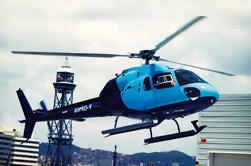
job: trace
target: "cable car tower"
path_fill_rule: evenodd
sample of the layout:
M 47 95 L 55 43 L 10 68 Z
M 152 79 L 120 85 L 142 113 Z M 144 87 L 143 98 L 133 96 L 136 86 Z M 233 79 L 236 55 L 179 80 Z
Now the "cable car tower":
M 71 165 L 71 150 L 73 138 L 72 133 L 72 120 L 54 120 L 52 121 L 48 121 L 47 123 L 49 131 L 48 138 L 49 143 L 47 153 L 45 165 L 56 166 L 66 166 Z M 76 86 L 73 82 L 74 82 L 74 74 L 69 65 L 67 57 L 66 56 L 66 60 L 57 73 L 56 77 L 56 81 L 57 82 L 53 83 L 55 91 L 54 102 L 53 110 L 54 109 L 69 105 L 73 103 L 73 92 Z

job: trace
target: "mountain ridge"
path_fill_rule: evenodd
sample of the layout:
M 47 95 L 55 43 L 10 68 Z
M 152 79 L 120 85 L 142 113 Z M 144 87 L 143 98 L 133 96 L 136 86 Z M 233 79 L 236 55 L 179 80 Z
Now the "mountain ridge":
M 142 163 L 145 165 L 149 165 L 149 163 L 153 163 L 157 166 L 171 166 L 175 165 L 188 166 L 194 166 L 195 164 L 195 159 L 192 157 L 182 152 L 175 150 L 171 151 L 157 152 L 153 152 L 149 153 L 143 152 L 132 154 L 124 154 L 118 153 L 117 156 L 117 166 L 139 165 Z M 101 150 L 97 149 L 93 150 L 90 148 L 82 148 L 75 145 L 72 145 L 72 161 L 75 165 L 75 163 L 90 164 L 94 163 L 101 159 L 104 160 L 109 160 L 109 161 L 113 160 L 113 152 L 104 150 Z M 39 156 L 46 156 L 48 145 L 48 143 L 41 143 L 39 147 Z M 53 152 L 55 149 L 54 147 Z

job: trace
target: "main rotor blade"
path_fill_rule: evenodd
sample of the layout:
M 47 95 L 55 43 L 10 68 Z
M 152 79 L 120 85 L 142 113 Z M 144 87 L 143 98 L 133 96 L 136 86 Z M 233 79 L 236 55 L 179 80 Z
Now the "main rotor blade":
M 155 52 L 165 45 L 165 44 L 177 36 L 181 33 L 188 29 L 190 27 L 194 24 L 201 20 L 202 19 L 206 17 L 204 16 L 200 16 L 196 17 L 192 20 L 186 24 L 177 31 L 171 35 L 169 36 L 158 44 L 156 46 L 154 50 Z
M 68 56 L 85 57 L 89 57 L 104 58 L 121 57 L 130 57 L 130 55 L 111 54 L 94 53 L 73 53 L 57 52 L 45 52 L 29 51 L 10 51 L 14 54 L 30 54 L 37 55 L 54 56 Z
M 181 65 L 195 68 L 208 71 L 217 73 L 229 76 L 234 76 L 236 75 L 224 72 L 211 69 L 200 67 L 192 65 L 185 64 L 177 62 L 164 59 L 161 58 L 158 60 L 168 62 Z

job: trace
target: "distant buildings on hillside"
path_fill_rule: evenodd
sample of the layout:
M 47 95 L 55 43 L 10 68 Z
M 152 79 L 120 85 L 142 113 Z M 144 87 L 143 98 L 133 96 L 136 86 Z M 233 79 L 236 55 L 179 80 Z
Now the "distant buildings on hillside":
M 14 129 L 8 130 L 0 128 L 0 166 L 39 166 L 45 163 L 47 148 L 48 144 L 46 143 L 39 144 L 39 141 L 36 139 L 29 139 L 28 141 L 24 138 Z M 183 164 L 191 166 L 194 160 L 189 156 L 183 153 L 176 151 L 170 152 L 159 152 L 158 154 L 152 153 L 142 153 L 130 155 L 123 155 L 117 152 L 117 159 L 116 166 L 153 166 L 157 165 L 164 166 L 168 165 L 173 166 L 178 166 Z M 109 151 L 101 150 L 92 150 L 91 148 L 85 149 L 73 146 L 72 151 L 72 166 L 113 166 L 113 152 Z M 170 157 L 170 153 L 172 156 L 176 156 L 176 158 Z M 182 160 L 182 163 L 178 160 Z
M 143 153 L 139 153 L 130 155 L 120 154 L 122 153 L 117 153 L 117 159 L 116 166 L 193 166 L 195 165 L 195 161 L 192 157 L 187 155 L 184 153 L 177 151 L 171 151 L 169 152 L 165 152 Z M 84 149 L 73 145 L 72 150 L 72 160 L 73 166 L 113 166 L 113 152 L 109 151 L 96 149 L 94 150 L 90 148 Z M 45 155 L 46 157 L 48 143 L 41 143 L 40 146 L 40 158 L 41 164 L 45 162 Z

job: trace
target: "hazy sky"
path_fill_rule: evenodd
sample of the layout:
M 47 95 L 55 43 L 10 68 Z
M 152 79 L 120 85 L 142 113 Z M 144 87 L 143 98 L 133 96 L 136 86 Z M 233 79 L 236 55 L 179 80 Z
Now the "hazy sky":
M 52 84 L 55 80 L 57 71 L 64 62 L 64 57 L 48 57 L 21 55 L 11 55 L 10 50 L 86 52 L 118 53 L 125 54 L 129 52 L 136 52 L 142 49 L 152 49 L 159 42 L 196 16 L 201 15 L 209 16 L 173 40 L 156 53 L 163 58 L 199 66 L 211 68 L 237 74 L 234 78 L 198 70 L 191 69 L 216 87 L 220 93 L 251 93 L 251 69 L 250 65 L 251 59 L 251 36 L 251 1 L 246 0 L 204 1 L 192 0 L 188 1 L 152 0 L 129 0 L 125 1 L 119 0 L 92 0 L 74 0 L 70 1 L 62 0 L 51 1 L 47 0 L 1 0 L 0 5 L 0 93 L 0 125 L 13 126 L 22 130 L 23 126 L 17 122 L 24 118 L 15 92 L 18 88 L 22 88 L 34 109 L 39 107 L 39 100 L 44 99 L 50 109 L 53 105 L 54 90 Z M 84 147 L 98 148 L 112 151 L 116 143 L 118 147 L 118 151 L 122 153 L 151 152 L 160 151 L 179 150 L 195 156 L 197 136 L 159 143 L 145 146 L 142 141 L 149 136 L 149 131 L 145 130 L 104 138 L 100 131 L 113 127 L 115 118 L 99 118 L 97 119 L 89 119 L 84 122 L 73 122 L 74 144 Z M 143 64 L 143 60 L 120 58 L 105 59 L 77 58 L 70 58 L 70 63 L 75 73 L 75 82 L 77 86 L 74 95 L 74 103 L 98 96 L 106 82 L 124 69 Z M 155 136 L 175 132 L 176 128 L 174 122 L 170 121 L 162 124 L 153 130 Z M 44 142 L 47 141 L 47 123 L 38 123 L 35 128 L 33 136 Z M 178 119 L 181 124 L 181 130 L 191 129 L 190 121 L 197 118 L 197 114 L 183 119 Z M 122 118 L 117 125 L 131 124 L 138 121 Z M 183 67 L 177 65 L 167 64 L 172 67 Z

